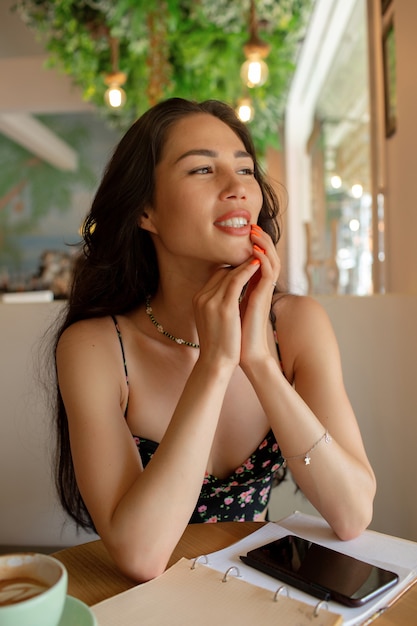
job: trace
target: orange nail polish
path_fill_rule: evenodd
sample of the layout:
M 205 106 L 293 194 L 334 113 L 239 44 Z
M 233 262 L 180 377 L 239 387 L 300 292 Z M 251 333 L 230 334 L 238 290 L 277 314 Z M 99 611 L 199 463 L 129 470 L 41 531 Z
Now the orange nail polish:
M 256 230 L 257 231 L 262 232 L 262 231 L 261 227 L 256 224 L 252 224 L 251 226 L 252 230 Z
M 261 247 L 256 244 L 254 244 L 253 247 L 254 249 L 263 254 L 265 254 L 265 250 Z
M 251 260 L 250 264 L 253 265 L 260 265 L 260 260 L 256 258 L 255 258 Z

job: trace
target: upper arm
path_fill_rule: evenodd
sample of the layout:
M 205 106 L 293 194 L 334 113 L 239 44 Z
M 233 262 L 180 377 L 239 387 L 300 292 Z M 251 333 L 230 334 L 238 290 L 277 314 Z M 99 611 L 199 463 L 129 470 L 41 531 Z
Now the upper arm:
M 291 378 L 298 393 L 322 423 L 339 442 L 358 458 L 365 459 L 365 454 L 359 429 L 353 409 L 345 389 L 339 347 L 329 318 L 322 306 L 315 300 L 309 297 L 290 296 L 279 301 L 276 306 L 277 322 L 277 334 L 279 339 L 284 365 L 289 367 Z
M 75 324 L 66 330 L 59 341 L 57 352 L 58 381 L 68 420 L 71 450 L 78 487 L 99 533 L 109 522 L 118 503 L 142 469 L 140 458 L 123 414 L 123 403 L 126 391 L 123 367 L 116 333 L 111 327 L 112 321 L 108 319 L 90 320 Z

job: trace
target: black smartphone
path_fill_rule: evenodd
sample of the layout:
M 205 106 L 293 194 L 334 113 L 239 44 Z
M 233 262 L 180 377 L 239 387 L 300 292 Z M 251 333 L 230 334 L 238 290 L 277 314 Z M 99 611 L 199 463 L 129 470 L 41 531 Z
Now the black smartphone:
M 293 535 L 289 535 L 248 552 L 246 556 L 239 556 L 243 562 L 261 571 L 312 595 L 323 600 L 333 600 L 351 607 L 361 606 L 393 586 L 398 582 L 399 578 L 397 574 L 298 537 Z

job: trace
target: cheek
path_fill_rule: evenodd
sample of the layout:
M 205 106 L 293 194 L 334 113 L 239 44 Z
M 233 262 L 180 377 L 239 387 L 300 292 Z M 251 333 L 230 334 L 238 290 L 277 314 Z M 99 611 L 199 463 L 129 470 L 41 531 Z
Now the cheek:
M 253 206 L 256 207 L 257 211 L 257 215 L 258 217 L 262 208 L 263 200 L 263 198 L 262 193 L 260 188 L 257 184 L 256 190 L 254 190 L 253 195 Z

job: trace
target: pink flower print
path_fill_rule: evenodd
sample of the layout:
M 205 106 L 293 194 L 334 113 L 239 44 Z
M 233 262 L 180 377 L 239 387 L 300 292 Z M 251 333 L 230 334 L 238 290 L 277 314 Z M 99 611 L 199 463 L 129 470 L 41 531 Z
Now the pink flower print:
M 239 483 L 236 481 L 234 481 L 230 483 L 230 487 L 235 486 L 237 486 Z
M 271 469 L 271 472 L 273 472 L 279 469 L 280 468 L 280 464 L 274 464 Z
M 278 448 L 278 444 L 276 443 L 275 442 L 272 446 L 272 452 L 277 452 Z
M 232 497 L 226 497 L 224 501 L 225 505 L 230 506 L 230 505 L 234 500 L 234 498 Z
M 241 503 L 241 507 L 244 507 L 246 503 L 247 504 L 252 502 L 252 496 L 255 490 L 254 488 L 251 488 L 245 492 L 243 492 L 239 495 L 239 499 Z
M 205 505 L 200 505 L 202 506 L 198 507 L 198 511 L 199 513 L 203 513 L 207 510 L 207 506 Z
M 240 474 L 244 471 L 244 467 L 242 466 L 236 469 L 236 474 Z
M 254 521 L 264 521 L 264 514 L 262 513 L 258 513 L 254 515 L 253 520 Z
M 247 470 L 252 470 L 254 466 L 252 462 L 248 459 L 244 464 L 244 466 L 245 466 Z
M 270 486 L 266 486 L 268 487 L 263 488 L 260 493 L 260 501 L 262 504 L 266 504 L 269 492 L 270 492 Z
M 213 516 L 207 519 L 207 523 L 217 523 L 218 519 L 217 520 L 217 516 Z
M 264 439 L 262 443 L 260 444 L 258 449 L 260 450 L 264 448 L 267 444 L 267 439 Z
M 267 460 L 262 463 L 262 467 L 264 468 L 268 466 L 271 462 L 270 458 L 269 460 Z

